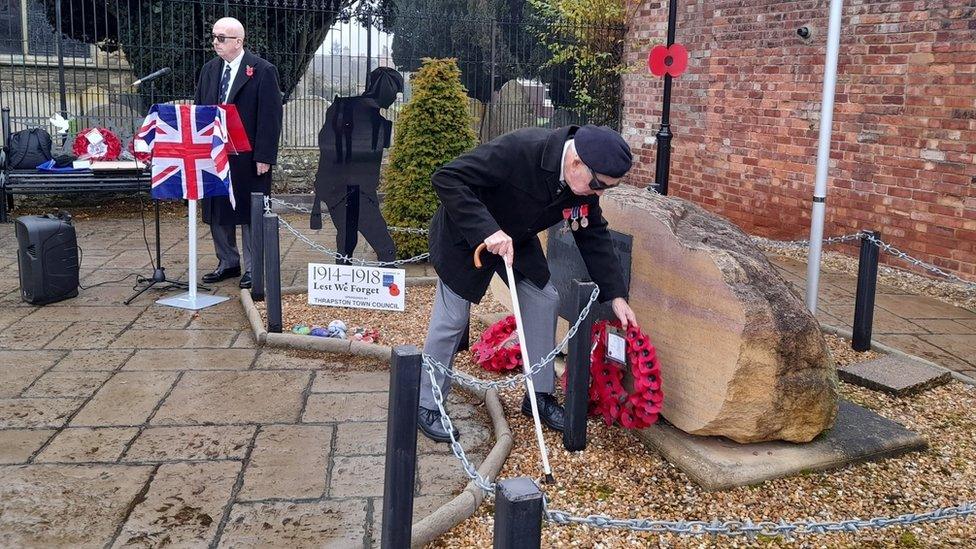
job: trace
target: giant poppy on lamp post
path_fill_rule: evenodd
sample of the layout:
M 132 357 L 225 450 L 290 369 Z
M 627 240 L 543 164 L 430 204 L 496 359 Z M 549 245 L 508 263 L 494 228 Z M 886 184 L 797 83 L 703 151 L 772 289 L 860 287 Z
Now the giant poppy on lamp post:
M 687 67 L 688 57 L 688 53 L 685 47 L 680 44 L 672 44 L 670 47 L 662 45 L 654 47 L 649 54 L 647 62 L 650 72 L 659 78 L 667 74 L 673 77 L 678 77 Z

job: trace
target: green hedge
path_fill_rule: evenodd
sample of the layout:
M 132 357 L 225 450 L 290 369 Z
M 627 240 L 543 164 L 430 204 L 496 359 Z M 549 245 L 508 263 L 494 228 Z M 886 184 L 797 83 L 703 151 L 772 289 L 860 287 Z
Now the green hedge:
M 467 95 L 460 81 L 460 73 L 455 59 L 424 59 L 422 67 L 411 78 L 412 96 L 401 112 L 396 124 L 394 141 L 384 179 L 385 196 L 381 212 L 389 226 L 426 228 L 439 204 L 436 194 L 431 184 L 431 177 L 435 170 L 476 145 L 476 136 L 471 126 Z M 399 258 L 408 258 L 428 251 L 427 236 L 396 232 L 392 234 Z

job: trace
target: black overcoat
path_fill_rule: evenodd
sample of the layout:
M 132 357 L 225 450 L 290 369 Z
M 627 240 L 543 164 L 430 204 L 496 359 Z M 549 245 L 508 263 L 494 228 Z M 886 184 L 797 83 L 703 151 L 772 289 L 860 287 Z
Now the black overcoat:
M 236 205 L 233 209 L 228 197 L 207 198 L 201 201 L 204 222 L 222 225 L 250 224 L 250 192 L 271 193 L 271 169 L 260 177 L 256 173 L 256 161 L 276 165 L 279 140 L 282 124 L 282 95 L 278 82 L 278 74 L 275 66 L 263 59 L 245 50 L 237 73 L 230 89 L 228 101 L 236 106 L 253 151 L 228 156 Z M 225 62 L 218 57 L 206 63 L 200 73 L 199 81 L 194 99 L 195 104 L 207 105 L 218 104 L 220 80 Z
M 526 128 L 503 135 L 460 156 L 435 172 L 431 180 L 441 202 L 430 224 L 430 247 L 431 261 L 440 279 L 457 294 L 470 302 L 480 302 L 490 283 L 491 276 L 497 271 L 505 279 L 502 257 L 484 251 L 482 255 L 484 266 L 480 271 L 473 266 L 473 250 L 489 236 L 501 228 L 514 240 L 514 268 L 517 277 L 525 277 L 542 289 L 551 275 L 537 234 L 563 221 L 563 209 L 589 204 L 589 226 L 573 233 L 591 278 L 600 286 L 600 302 L 628 295 L 597 196 L 580 196 L 573 194 L 567 185 L 560 190 L 559 176 L 564 144 L 576 132 L 576 125 L 553 130 L 541 128 Z

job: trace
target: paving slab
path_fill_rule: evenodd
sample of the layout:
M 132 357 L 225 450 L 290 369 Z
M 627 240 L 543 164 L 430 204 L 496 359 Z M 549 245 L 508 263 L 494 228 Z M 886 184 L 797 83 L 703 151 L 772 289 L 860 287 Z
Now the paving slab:
M 263 427 L 259 433 L 245 471 L 243 485 L 237 497 L 239 501 L 256 500 L 276 498 L 283 499 L 320 498 L 325 494 L 327 487 L 326 482 L 334 428 L 330 426 L 315 426 L 303 425 L 285 426 L 274 425 Z
M 0 399 L 0 429 L 17 428 L 58 428 L 64 425 L 70 415 L 76 411 L 83 403 L 84 399 L 68 398 L 17 398 L 15 399 Z
M 117 428 L 68 428 L 61 431 L 35 458 L 34 463 L 59 462 L 115 462 L 122 454 L 126 446 L 138 433 L 138 428 L 133 427 Z
M 181 426 L 177 427 L 149 427 L 142 431 L 122 458 L 122 462 L 148 462 L 186 460 L 243 459 L 254 436 L 256 426 Z
M 234 330 L 195 330 L 173 329 L 128 329 L 120 337 L 111 343 L 110 347 L 115 348 L 155 349 L 166 348 L 229 348 L 237 334 Z
M 24 321 L 15 323 L 0 332 L 0 350 L 30 350 L 41 349 L 49 342 L 59 335 L 68 324 L 61 322 L 28 322 Z
M 706 490 L 722 490 L 738 486 L 757 484 L 767 480 L 805 472 L 828 470 L 867 460 L 877 460 L 927 448 L 927 442 L 923 437 L 871 411 L 842 399 L 834 427 L 809 443 L 803 444 L 776 442 L 741 444 L 719 437 L 702 437 L 685 434 L 669 424 L 661 423 L 636 433 L 645 444 L 659 452 L 670 462 Z
M 101 465 L 27 465 L 0 467 L 0 547 L 100 547 L 108 544 L 137 494 L 141 491 L 153 468 L 142 466 Z
M 918 393 L 928 389 L 948 383 L 952 378 L 950 372 L 913 360 L 888 355 L 870 361 L 838 367 L 838 376 L 844 381 L 860 386 L 898 396 L 904 396 Z
M 242 464 L 235 461 L 163 464 L 154 476 L 148 491 L 129 516 L 113 547 L 136 546 L 150 546 L 207 547 L 215 537 L 225 508 L 229 503 L 233 487 L 237 479 Z
M 72 420 L 71 426 L 114 426 L 141 425 L 146 421 L 164 395 L 169 391 L 179 374 L 175 372 L 119 372 L 114 374 Z
M 56 364 L 52 371 L 113 371 L 119 368 L 132 354 L 132 350 L 109 350 L 100 349 L 96 350 L 80 350 L 72 351 Z
M 382 497 L 384 487 L 385 455 L 374 456 L 336 457 L 332 468 L 329 497 L 333 498 L 352 497 Z
M 333 549 L 346 549 L 365 546 L 366 536 L 366 521 L 368 501 L 364 499 L 352 499 L 343 501 L 328 501 L 304 503 L 288 502 L 258 503 L 243 503 L 234 505 L 217 547 L 222 548 L 265 547 L 313 547 Z
M 336 422 L 359 421 L 380 421 L 386 419 L 389 397 L 387 393 L 313 393 L 309 395 L 307 404 L 301 422 Z
M 933 334 L 931 335 L 919 335 L 921 339 L 949 353 L 966 362 L 976 368 L 976 337 L 970 335 L 948 334 Z
M 164 349 L 148 350 L 142 349 L 136 351 L 128 360 L 123 367 L 123 371 L 143 370 L 147 371 L 186 370 L 244 370 L 249 368 L 253 362 L 256 354 L 255 350 L 223 349 Z
M 0 431 L 0 464 L 11 464 L 26 463 L 30 458 L 56 431 L 39 429 L 9 429 Z
M 879 334 L 873 338 L 874 341 L 899 350 L 908 354 L 929 360 L 942 366 L 958 371 L 973 368 L 973 365 L 938 346 L 923 339 L 921 334 Z
M 313 393 L 348 393 L 379 392 L 388 393 L 390 375 L 389 371 L 378 371 L 358 372 L 352 371 L 350 372 L 335 372 L 319 373 L 314 381 L 311 389 Z
M 17 397 L 52 365 L 42 361 L 37 363 L 26 361 L 22 364 L 0 365 L 0 398 Z
M 304 390 L 309 385 L 311 373 L 294 371 L 187 371 L 152 420 L 152 424 L 254 423 L 297 422 L 300 416 Z
M 935 318 L 948 319 L 976 319 L 976 313 L 961 307 L 956 307 L 925 296 L 915 295 L 896 295 L 878 294 L 875 300 L 876 306 L 881 307 L 895 314 L 908 319 L 931 319 Z
M 127 323 L 99 322 L 74 322 L 67 326 L 60 334 L 44 346 L 48 349 L 62 349 L 66 350 L 79 349 L 104 349 L 127 328 Z M 93 307 L 90 309 L 98 309 Z
M 93 322 L 130 323 L 138 317 L 142 310 L 140 307 L 112 306 L 86 307 L 81 306 L 71 307 L 48 307 L 44 306 L 37 309 L 24 319 L 30 322 L 40 321 L 55 322 L 80 322 L 84 321 Z
M 976 322 L 971 326 L 967 326 L 964 320 L 938 319 L 915 319 L 914 323 L 928 331 L 934 334 L 956 334 L 967 335 L 976 340 Z
M 40 377 L 22 394 L 26 397 L 88 397 L 95 393 L 98 389 L 113 373 L 104 371 L 76 372 L 49 371 Z

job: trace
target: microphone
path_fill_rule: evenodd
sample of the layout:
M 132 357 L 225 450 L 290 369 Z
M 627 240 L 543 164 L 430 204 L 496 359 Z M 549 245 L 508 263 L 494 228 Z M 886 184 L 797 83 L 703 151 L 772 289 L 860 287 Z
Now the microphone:
M 171 67 L 165 67 L 160 69 L 133 82 L 132 85 L 134 88 L 142 83 L 150 81 L 167 74 L 171 72 Z

